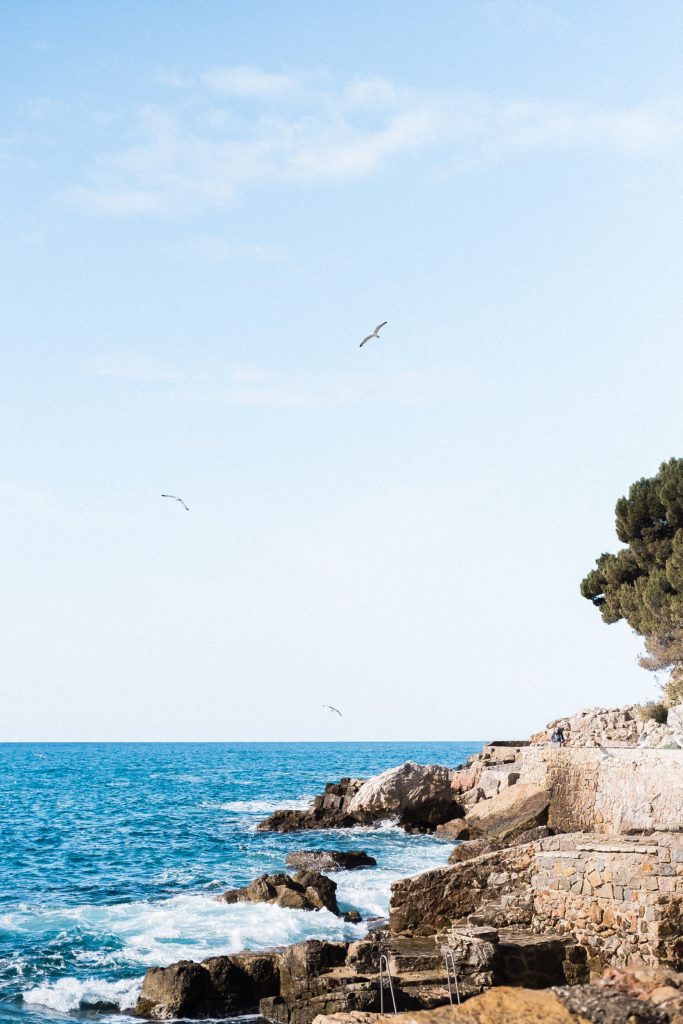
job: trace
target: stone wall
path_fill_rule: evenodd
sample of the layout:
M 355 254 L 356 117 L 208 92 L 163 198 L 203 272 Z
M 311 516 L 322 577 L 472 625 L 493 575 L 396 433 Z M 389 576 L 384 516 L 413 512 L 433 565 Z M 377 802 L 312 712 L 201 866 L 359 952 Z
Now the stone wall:
M 537 931 L 571 935 L 592 952 L 594 973 L 600 973 L 605 965 L 623 965 L 632 962 L 661 963 L 679 970 L 683 967 L 683 839 L 680 834 L 656 833 L 648 837 L 624 836 L 611 840 L 601 835 L 564 835 L 545 839 L 537 843 L 530 874 L 534 908 L 532 927 Z
M 530 928 L 538 934 L 571 937 L 587 949 L 593 972 L 599 974 L 605 965 L 623 965 L 634 961 L 683 968 L 683 836 L 679 833 L 656 832 L 649 836 L 621 836 L 615 840 L 598 833 L 576 833 L 549 837 L 530 844 L 503 849 L 399 881 L 392 886 L 390 925 L 393 933 L 419 935 L 447 934 L 450 928 L 465 923 L 503 928 Z
M 560 831 L 599 831 L 612 834 L 641 830 L 675 830 L 683 828 L 683 749 L 606 748 L 606 753 L 598 748 L 560 748 L 531 746 L 518 749 L 514 768 L 520 775 L 520 781 L 546 787 L 552 794 L 548 824 Z

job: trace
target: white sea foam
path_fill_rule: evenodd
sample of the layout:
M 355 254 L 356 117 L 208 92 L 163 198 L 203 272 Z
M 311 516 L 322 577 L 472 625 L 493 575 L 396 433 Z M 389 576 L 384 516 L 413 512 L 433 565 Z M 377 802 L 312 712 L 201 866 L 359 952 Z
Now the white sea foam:
M 308 938 L 353 939 L 363 933 L 363 926 L 348 924 L 326 910 L 304 911 L 278 907 L 273 905 L 244 903 L 228 905 L 217 902 L 212 896 L 200 894 L 183 894 L 155 903 L 141 902 L 103 906 L 86 905 L 58 910 L 26 908 L 3 915 L 0 925 L 11 931 L 29 934 L 34 942 L 44 941 L 58 933 L 69 934 L 76 930 L 82 935 L 89 934 L 95 947 L 107 945 L 106 952 L 88 954 L 103 957 L 102 963 L 111 966 L 113 960 L 119 967 L 144 967 L 188 959 L 198 960 L 209 956 L 292 943 Z M 111 949 L 111 938 L 117 940 L 118 949 Z
M 225 811 L 240 813 L 270 813 L 281 808 L 306 810 L 310 805 L 311 797 L 303 797 L 298 799 L 283 799 L 278 801 L 268 800 L 237 800 L 214 804 L 206 804 L 206 806 Z
M 241 903 L 230 905 L 218 903 L 209 892 L 193 891 L 154 902 L 144 901 L 106 905 L 87 904 L 62 908 L 25 905 L 0 915 L 0 929 L 28 937 L 32 945 L 46 946 L 75 933 L 88 938 L 88 950 L 81 950 L 76 958 L 86 971 L 115 977 L 122 972 L 142 976 L 146 968 L 183 959 L 201 960 L 209 956 L 289 944 L 311 938 L 350 940 L 363 936 L 366 925 L 351 925 L 327 911 L 301 911 L 264 904 Z M 428 837 L 409 837 L 393 824 L 385 823 L 377 828 L 359 828 L 345 834 L 354 846 L 364 846 L 377 857 L 380 866 L 365 870 L 335 872 L 333 876 L 338 885 L 337 896 L 342 910 L 357 909 L 364 917 L 387 915 L 392 880 L 445 864 L 449 846 Z M 39 1004 L 64 1013 L 106 1004 L 124 1011 L 134 1003 L 140 981 L 80 980 L 62 977 L 57 981 L 35 985 L 22 994 L 26 1003 Z M 236 801 L 231 804 L 245 813 L 263 813 L 266 801 Z
M 107 1006 L 124 1011 L 135 1006 L 141 986 L 141 979 L 131 979 L 114 982 L 108 982 L 98 979 L 77 980 L 73 978 L 61 978 L 55 982 L 39 985 L 23 993 L 23 1002 L 39 1005 L 63 1013 L 69 1013 L 81 1009 Z

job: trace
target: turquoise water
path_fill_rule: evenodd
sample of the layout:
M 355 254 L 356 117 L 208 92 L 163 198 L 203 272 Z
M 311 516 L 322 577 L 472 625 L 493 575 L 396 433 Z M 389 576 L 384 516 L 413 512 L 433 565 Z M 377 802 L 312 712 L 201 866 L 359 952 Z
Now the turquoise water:
M 0 787 L 3 809 L 0 847 L 0 1021 L 28 1024 L 56 1020 L 126 1021 L 147 966 L 318 937 L 353 938 L 363 934 L 364 926 L 346 924 L 326 911 L 306 912 L 261 905 L 216 903 L 214 897 L 227 888 L 246 883 L 261 873 L 283 869 L 287 851 L 309 847 L 364 848 L 378 859 L 377 869 L 335 873 L 341 909 L 358 909 L 365 917 L 387 912 L 390 881 L 446 862 L 450 845 L 426 836 L 408 836 L 395 826 L 287 835 L 256 833 L 254 825 L 276 807 L 301 806 L 328 781 L 347 775 L 366 777 L 409 759 L 455 766 L 482 747 L 479 743 L 251 744 L 0 744 Z

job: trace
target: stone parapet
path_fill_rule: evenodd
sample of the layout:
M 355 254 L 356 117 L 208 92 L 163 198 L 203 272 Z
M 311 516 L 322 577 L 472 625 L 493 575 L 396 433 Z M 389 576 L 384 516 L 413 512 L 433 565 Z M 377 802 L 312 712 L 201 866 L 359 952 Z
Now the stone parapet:
M 547 788 L 551 794 L 548 825 L 562 831 L 586 830 L 617 834 L 632 831 L 683 829 L 683 749 L 611 748 L 563 748 L 531 746 L 518 749 L 514 770 L 520 773 L 520 781 Z

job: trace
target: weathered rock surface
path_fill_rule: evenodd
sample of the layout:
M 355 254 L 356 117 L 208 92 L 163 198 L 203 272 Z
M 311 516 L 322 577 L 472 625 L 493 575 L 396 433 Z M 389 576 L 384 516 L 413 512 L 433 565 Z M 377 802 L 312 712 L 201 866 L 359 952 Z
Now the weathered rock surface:
M 454 847 L 448 859 L 448 864 L 454 864 L 469 860 L 490 852 L 497 848 L 491 841 L 485 838 L 481 838 L 465 841 L 460 843 Z
M 553 835 L 553 830 L 547 826 L 541 825 L 528 830 L 516 836 L 510 841 L 501 842 L 495 838 L 487 836 L 460 842 L 454 847 L 448 859 L 448 864 L 455 864 L 503 848 L 508 845 L 525 845 Z
M 461 818 L 452 819 L 437 826 L 434 833 L 435 837 L 450 840 L 465 840 L 469 839 L 469 830 L 465 818 Z
M 302 850 L 288 854 L 285 862 L 288 866 L 303 869 L 312 868 L 322 872 L 326 871 L 355 870 L 367 867 L 376 866 L 377 862 L 375 858 L 360 850 L 341 851 L 337 850 Z
M 322 794 L 316 797 L 311 808 L 306 810 L 278 810 L 258 826 L 259 830 L 285 832 L 326 828 L 347 828 L 393 818 L 408 830 L 432 831 L 437 825 L 463 815 L 463 808 L 456 798 L 452 780 L 456 773 L 446 767 L 438 765 L 423 766 L 409 761 L 367 781 L 345 778 L 338 783 L 329 783 Z
M 532 895 L 530 887 L 530 873 L 534 855 L 533 844 L 494 851 L 448 867 L 439 868 L 393 883 L 390 907 L 390 927 L 395 934 L 433 935 L 446 932 L 475 913 L 479 924 L 529 926 L 532 916 Z M 502 919 L 498 910 L 504 910 Z
M 553 989 L 538 991 L 521 988 L 499 987 L 472 998 L 460 1006 L 444 1006 L 433 1010 L 403 1013 L 402 1018 L 403 1024 L 668 1024 L 668 1017 L 651 1004 L 616 993 L 609 993 L 594 984 L 567 989 Z M 349 1013 L 317 1018 L 314 1024 L 391 1024 L 391 1016 L 364 1013 Z
M 213 957 L 202 962 L 182 961 L 165 968 L 152 968 L 147 971 L 135 1011 L 135 1016 L 156 1020 L 164 1020 L 180 1017 L 221 1017 L 249 1012 L 256 1009 L 261 998 L 279 991 L 279 963 L 277 955 L 269 953 L 242 953 L 229 957 Z
M 468 812 L 466 822 L 471 836 L 484 834 L 501 842 L 510 842 L 515 836 L 546 823 L 550 801 L 550 794 L 545 788 L 523 783 L 519 783 L 502 791 L 491 799 L 480 802 Z
M 666 1013 L 671 1024 L 683 1024 L 683 974 L 661 967 L 647 967 L 643 965 L 634 965 L 627 968 L 608 968 L 598 984 L 605 988 L 610 989 L 653 1004 Z
M 438 1006 L 448 1001 L 448 990 L 440 944 L 430 940 L 402 940 L 377 931 L 362 940 L 350 944 L 311 940 L 288 947 L 280 953 L 250 954 L 213 958 L 198 964 L 187 961 L 147 972 L 135 1015 L 163 1021 L 175 1017 L 196 1018 L 208 1015 L 218 1017 L 247 1012 L 258 1004 L 260 1015 L 279 1024 L 309 1024 L 318 1014 L 352 1010 L 379 1011 L 381 1004 L 378 972 L 380 955 L 388 956 L 397 1004 L 400 1010 Z M 492 984 L 496 942 L 488 941 L 491 933 L 476 930 L 450 936 L 463 996 L 475 995 Z M 390 1006 L 390 992 L 384 991 L 384 1006 Z
M 547 745 L 551 734 L 558 726 L 564 730 L 566 746 L 595 748 L 596 742 L 608 747 L 630 747 L 639 746 L 653 748 L 670 745 L 678 745 L 675 735 L 681 732 L 679 723 L 683 716 L 683 705 L 670 709 L 666 724 L 642 717 L 642 708 L 638 705 L 630 705 L 620 708 L 596 708 L 586 709 L 574 715 L 559 719 L 548 724 L 547 729 L 532 736 L 530 741 L 535 745 Z
M 457 817 L 461 809 L 455 798 L 452 783 L 452 770 L 440 765 L 421 765 L 409 761 L 404 764 L 388 770 L 364 783 L 349 803 L 348 810 L 352 814 L 377 820 L 394 818 L 406 827 L 419 828 L 432 828 L 441 823 Z
M 349 828 L 362 823 L 370 823 L 372 818 L 354 813 L 349 813 L 349 804 L 365 780 L 344 777 L 337 783 L 328 783 L 322 794 L 315 797 L 311 808 L 304 810 L 293 810 L 285 809 L 276 811 L 257 826 L 262 831 L 290 832 L 295 831 L 326 828 Z
M 337 915 L 340 913 L 336 898 L 337 883 L 314 869 L 300 871 L 292 877 L 283 873 L 261 876 L 246 887 L 230 890 L 218 897 L 217 901 L 231 904 L 242 902 L 259 902 L 275 904 L 279 906 L 293 909 L 314 910 L 325 908 Z

